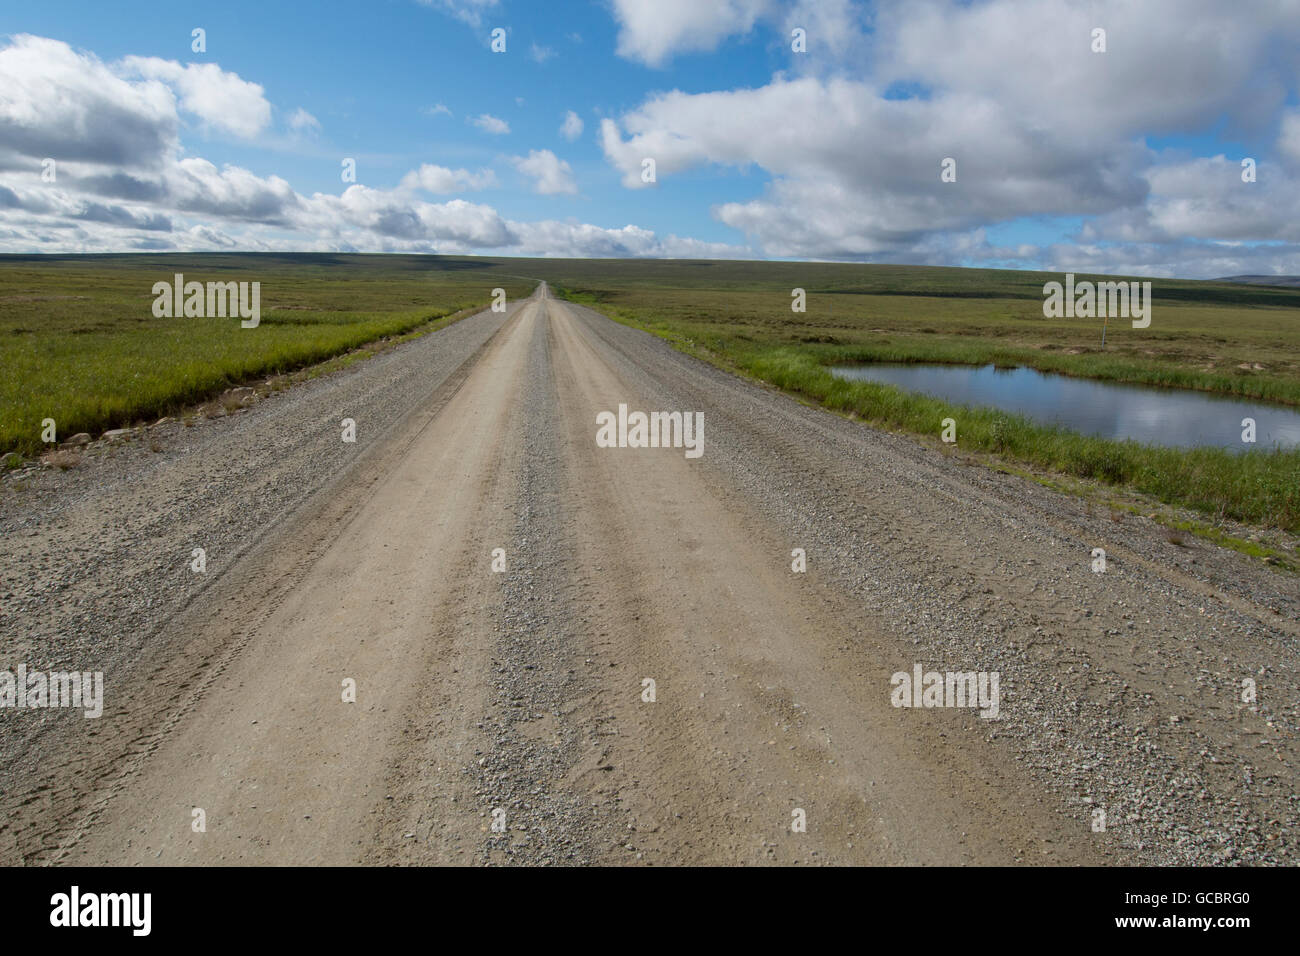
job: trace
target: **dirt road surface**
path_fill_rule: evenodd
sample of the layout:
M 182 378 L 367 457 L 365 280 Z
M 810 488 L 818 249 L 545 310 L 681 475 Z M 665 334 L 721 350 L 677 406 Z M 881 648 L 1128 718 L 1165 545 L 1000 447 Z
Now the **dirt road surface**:
M 544 285 L 504 316 L 486 312 L 333 377 L 185 433 L 162 430 L 162 452 L 130 449 L 5 500 L 3 667 L 104 669 L 103 718 L 27 710 L 1 712 L 0 859 L 8 863 L 239 864 L 725 863 L 878 864 L 1295 863 L 1300 831 L 1296 794 L 1299 589 L 1292 578 L 1202 542 L 1175 547 L 1152 521 L 1106 514 L 1026 480 L 970 465 L 957 451 L 875 431 L 722 373 L 589 310 L 554 299 Z M 924 670 L 999 674 L 999 716 L 989 720 L 973 707 L 893 707 L 891 675 Z M 703 413 L 703 449 L 598 447 L 597 414 L 628 410 Z M 204 576 L 188 568 L 192 545 L 223 541 Z M 341 419 L 357 422 L 358 443 L 341 441 Z M 1106 571 L 1092 570 L 1096 547 L 1107 549 Z

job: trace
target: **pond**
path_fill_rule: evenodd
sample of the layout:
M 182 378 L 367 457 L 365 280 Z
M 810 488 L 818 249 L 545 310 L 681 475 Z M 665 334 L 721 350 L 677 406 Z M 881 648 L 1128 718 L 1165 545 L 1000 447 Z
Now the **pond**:
M 1300 413 L 1295 409 L 1188 390 L 1128 385 L 1040 372 L 1029 368 L 999 369 L 992 365 L 978 366 L 881 363 L 830 368 L 831 373 L 843 379 L 878 382 L 969 406 L 990 406 L 1026 417 L 1040 424 L 1059 425 L 1085 434 L 1120 440 L 1131 439 L 1146 444 L 1180 447 L 1217 446 L 1236 451 L 1300 446 Z M 1243 418 L 1256 420 L 1256 444 L 1242 442 Z

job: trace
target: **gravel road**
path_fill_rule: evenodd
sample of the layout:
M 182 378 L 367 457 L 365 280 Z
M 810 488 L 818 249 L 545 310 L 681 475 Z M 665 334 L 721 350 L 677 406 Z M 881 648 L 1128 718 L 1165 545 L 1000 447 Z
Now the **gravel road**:
M 1300 719 L 1300 587 L 1293 576 L 1195 539 L 1176 546 L 1155 522 L 1111 515 L 1024 479 L 972 465 L 959 450 L 876 431 L 721 372 L 585 308 L 555 300 L 544 286 L 503 314 L 486 312 L 218 418 L 166 423 L 90 447 L 77 468 L 11 475 L 0 500 L 0 669 L 103 671 L 104 716 L 91 720 L 68 710 L 0 709 L 0 862 L 149 864 L 319 863 L 1294 864 L 1300 851 L 1296 729 Z M 703 450 L 597 446 L 597 415 L 619 410 L 703 414 Z M 917 668 L 999 676 L 996 720 L 971 706 L 897 707 L 891 677 Z M 344 418 L 356 421 L 356 442 L 341 440 Z M 1105 572 L 1094 571 L 1093 548 L 1106 549 Z M 205 549 L 206 571 L 192 570 L 194 548 Z

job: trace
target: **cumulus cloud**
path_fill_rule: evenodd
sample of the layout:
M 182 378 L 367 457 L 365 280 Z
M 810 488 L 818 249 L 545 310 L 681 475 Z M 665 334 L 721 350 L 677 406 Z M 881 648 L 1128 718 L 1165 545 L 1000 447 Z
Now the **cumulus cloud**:
M 1236 243 L 1262 240 L 1300 242 L 1300 192 L 1294 188 L 1291 178 L 1274 165 L 1261 167 L 1254 182 L 1243 181 L 1240 159 L 1220 156 L 1186 159 L 1162 156 L 1144 174 L 1151 188 L 1147 203 L 1086 221 L 1079 231 L 1081 242 L 1174 243 L 1189 240 L 1219 241 Z
M 265 127 L 271 113 L 258 87 L 231 75 L 138 57 L 112 66 L 57 41 L 19 36 L 0 49 L 0 166 L 6 173 L 0 188 L 0 250 L 45 252 L 287 250 L 598 255 L 736 255 L 742 252 L 730 246 L 657 235 L 634 226 L 612 229 L 572 222 L 519 223 L 507 219 L 491 206 L 459 199 L 429 203 L 419 193 L 443 194 L 494 187 L 498 181 L 490 167 L 475 171 L 425 164 L 407 173 L 393 190 L 354 184 L 339 194 L 300 194 L 284 179 L 186 154 L 180 145 L 181 111 L 192 113 L 207 125 L 250 134 Z M 569 165 L 544 149 L 514 160 L 540 193 L 575 192 Z M 309 113 L 289 113 L 287 126 L 301 130 L 315 128 Z M 57 180 L 41 180 L 42 158 L 57 157 Z
M 153 57 L 128 56 L 121 62 L 125 73 L 161 81 L 179 93 L 181 108 L 218 130 L 246 138 L 254 137 L 270 123 L 271 105 L 264 97 L 261 85 L 246 81 L 212 63 L 185 64 Z
M 646 0 L 613 0 L 612 9 L 619 26 L 617 48 L 620 55 L 653 66 L 662 66 L 673 55 L 684 52 L 711 50 L 726 37 L 750 32 L 759 16 L 774 6 L 769 0 Z
M 1239 125 L 1266 121 L 1285 99 L 1300 59 L 1294 47 L 1300 36 L 1300 23 L 1293 0 L 1258 0 L 1248 16 L 1215 0 L 1149 0 L 1138 5 L 1116 0 L 1081 5 L 1065 0 L 997 0 L 976 5 L 949 0 L 920 0 L 911 4 L 885 3 L 875 20 L 876 40 L 872 47 L 878 77 L 918 80 L 938 91 L 962 90 L 995 103 L 1030 125 L 1045 125 L 1052 130 L 1075 129 L 1078 136 L 1123 136 L 1178 131 L 1214 121 L 1228 110 Z M 1107 30 L 1107 52 L 1093 53 L 1089 37 L 1096 26 Z
M 486 189 L 497 185 L 496 174 L 489 168 L 482 169 L 477 173 L 472 173 L 463 168 L 454 170 L 437 165 L 425 164 L 418 169 L 407 174 L 400 183 L 403 189 L 421 189 L 430 193 L 447 194 Z
M 584 127 L 583 121 L 575 111 L 569 109 L 566 113 L 560 129 L 560 134 L 567 140 L 571 142 L 576 140 L 582 134 Z
M 405 240 L 430 241 L 446 240 L 469 247 L 492 248 L 510 246 L 517 241 L 504 220 L 490 207 L 457 199 L 439 204 L 410 202 L 390 192 L 353 184 L 340 196 L 317 194 L 305 201 L 300 225 L 309 225 L 320 235 L 328 235 L 348 226 L 356 227 L 374 235 Z
M 803 29 L 806 53 L 791 58 L 790 62 L 795 68 L 816 70 L 836 67 L 855 50 L 866 46 L 864 31 L 865 11 L 851 0 L 798 0 L 788 6 L 779 20 L 782 25 L 782 43 L 788 45 L 792 38 L 792 31 L 796 28 Z
M 780 74 L 758 88 L 697 93 L 663 92 L 600 127 L 601 148 L 628 188 L 640 189 L 643 159 L 654 158 L 660 181 L 686 169 L 710 165 L 762 171 L 768 180 L 759 197 L 716 205 L 715 218 L 742 231 L 771 256 L 889 258 L 901 255 L 955 254 L 960 244 L 942 240 L 1017 218 L 1084 217 L 1095 221 L 1085 241 L 1175 241 L 1187 237 L 1290 240 L 1295 233 L 1283 221 L 1296 204 L 1264 189 L 1243 192 L 1236 160 L 1203 160 L 1193 169 L 1178 170 L 1144 143 L 1152 135 L 1209 132 L 1225 117 L 1240 131 L 1266 131 L 1294 86 L 1300 59 L 1300 23 L 1289 0 L 1262 0 L 1247 18 L 1210 0 L 1093 3 L 1086 8 L 1061 0 L 992 0 L 977 4 L 948 0 L 879 3 L 861 50 L 861 69 Z M 615 4 L 624 52 L 653 64 L 688 46 L 707 47 L 765 17 L 786 27 L 806 18 L 810 43 L 855 33 L 862 10 L 844 0 L 776 7 L 754 3 L 714 24 L 701 12 L 629 1 Z M 1285 115 L 1276 146 L 1281 158 L 1300 156 L 1300 123 Z M 1091 52 L 1091 29 L 1103 23 L 1109 34 L 1106 54 Z M 957 181 L 940 182 L 940 162 L 955 159 Z
M 701 3 L 696 0 L 613 0 L 612 12 L 619 25 L 618 54 L 653 67 L 664 66 L 679 53 L 712 51 L 728 38 L 750 34 L 761 20 L 777 31 L 776 45 L 792 53 L 792 30 L 803 29 L 806 51 L 789 59 L 791 69 L 815 71 L 836 68 L 865 42 L 866 7 L 851 0 L 716 0 Z
M 513 157 L 511 161 L 520 172 L 534 180 L 534 192 L 545 195 L 566 194 L 577 194 L 578 188 L 572 177 L 572 169 L 566 161 L 560 160 L 551 150 L 531 150 L 527 157 Z
M 179 210 L 239 221 L 279 225 L 287 224 L 291 214 L 299 204 L 299 198 L 288 182 L 278 176 L 260 177 L 243 168 L 230 166 L 219 169 L 212 163 L 202 158 L 183 158 L 166 169 L 163 178 L 169 203 Z
M 491 134 L 498 135 L 508 134 L 510 130 L 508 123 L 504 120 L 486 113 L 467 119 L 471 124 Z
M 1020 128 L 1014 117 L 984 101 L 960 93 L 927 102 L 899 102 L 881 98 L 879 91 L 863 81 L 804 78 L 776 81 L 760 89 L 706 94 L 664 93 L 623 117 L 620 123 L 602 121 L 601 145 L 629 188 L 640 188 L 643 158 L 654 158 L 659 179 L 701 164 L 760 166 L 774 177 L 764 197 L 743 203 L 722 204 L 716 211 L 719 219 L 753 236 L 776 255 L 841 255 L 877 253 L 935 230 L 958 229 L 1018 215 L 1100 213 L 1143 199 L 1148 185 L 1139 174 L 1142 151 L 1126 144 L 1100 143 L 1084 152 L 1075 140 L 1044 150 L 1044 132 Z M 958 183 L 940 182 L 941 160 L 956 156 Z
M 212 163 L 181 146 L 195 126 L 247 140 L 267 130 L 272 112 L 261 87 L 217 66 L 134 56 L 112 63 L 54 40 L 19 35 L 0 44 L 0 248 L 15 250 L 292 248 L 576 255 L 762 255 L 1109 270 L 1198 276 L 1300 270 L 1300 192 L 1291 185 L 1300 169 L 1300 23 L 1293 0 L 1254 0 L 1248 16 L 1212 0 L 1097 0 L 1086 6 L 1064 0 L 883 0 L 869 7 L 851 0 L 721 0 L 717 3 L 610 0 L 623 56 L 654 66 L 744 35 L 788 53 L 789 29 L 807 29 L 809 53 L 784 57 L 782 71 L 747 88 L 657 92 L 600 123 L 596 137 L 607 161 L 629 189 L 641 189 L 642 160 L 654 157 L 661 185 L 684 171 L 712 168 L 749 174 L 709 211 L 747 245 L 702 243 L 629 226 L 613 229 L 573 222 L 520 223 L 479 202 L 424 200 L 497 186 L 493 172 L 422 165 L 389 190 L 355 186 L 338 196 L 299 194 L 285 179 Z M 541 195 L 576 195 L 572 169 L 551 151 L 507 158 Z M 990 242 L 999 223 L 1062 221 L 1060 242 Z M 469 24 L 497 6 L 495 2 L 430 2 Z M 1244 147 L 1258 162 L 1257 182 L 1244 183 L 1234 146 L 1199 147 L 1215 140 Z M 466 120 L 493 135 L 510 133 L 507 121 L 484 113 Z M 568 111 L 558 132 L 572 142 L 585 132 L 578 111 Z M 309 133 L 318 124 L 304 111 L 284 114 L 288 129 Z M 39 179 L 44 156 L 58 159 L 58 183 Z M 1108 31 L 1107 53 L 1090 51 L 1094 26 Z M 940 181 L 940 162 L 955 159 L 957 182 Z
M 47 157 L 124 166 L 154 165 L 175 144 L 179 124 L 174 93 L 161 82 L 129 83 L 91 54 L 81 54 L 59 41 L 20 34 L 0 54 L 0 164 L 12 169 L 22 157 Z

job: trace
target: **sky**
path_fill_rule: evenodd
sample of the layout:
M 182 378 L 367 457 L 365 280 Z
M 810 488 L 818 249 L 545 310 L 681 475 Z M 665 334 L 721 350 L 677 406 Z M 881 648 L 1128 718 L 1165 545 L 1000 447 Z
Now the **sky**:
M 845 260 L 1206 278 L 1242 274 L 1300 274 L 1300 0 L 549 0 L 367 0 L 363 2 L 0 2 L 0 252 L 329 251 L 549 256 Z

